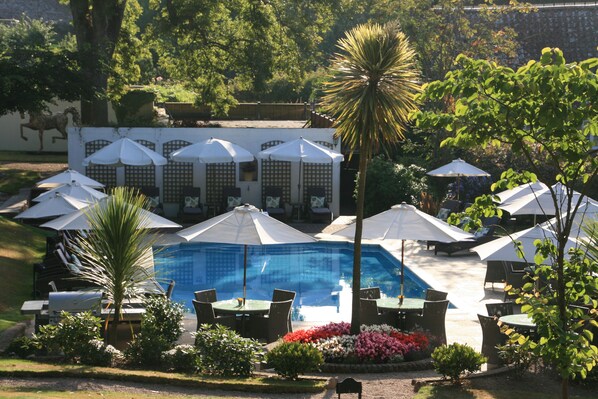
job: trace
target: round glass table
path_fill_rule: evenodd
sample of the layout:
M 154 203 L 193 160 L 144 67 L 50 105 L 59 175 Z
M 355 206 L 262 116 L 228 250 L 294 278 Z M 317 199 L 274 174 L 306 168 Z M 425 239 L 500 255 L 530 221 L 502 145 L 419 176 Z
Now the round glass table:
M 395 297 L 389 297 L 385 298 L 380 298 L 375 300 L 379 309 L 383 311 L 411 312 L 421 312 L 423 309 L 425 300 L 417 298 L 404 298 L 402 304 L 399 304 L 399 299 Z
M 510 326 L 514 328 L 519 328 L 528 330 L 533 329 L 537 326 L 533 321 L 528 314 L 514 314 L 512 315 L 508 315 L 500 317 L 499 321 Z
M 265 314 L 269 313 L 271 301 L 246 299 L 245 304 L 240 306 L 237 299 L 232 299 L 230 300 L 226 300 L 214 302 L 212 305 L 215 312 L 221 314 L 237 314 L 254 315 Z

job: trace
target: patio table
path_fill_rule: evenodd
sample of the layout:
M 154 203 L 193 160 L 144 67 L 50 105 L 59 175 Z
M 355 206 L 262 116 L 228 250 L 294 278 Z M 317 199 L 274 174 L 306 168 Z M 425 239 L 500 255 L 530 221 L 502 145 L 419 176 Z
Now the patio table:
M 375 300 L 379 309 L 383 311 L 394 311 L 402 313 L 417 312 L 421 312 L 423 309 L 425 300 L 417 298 L 404 298 L 402 304 L 399 304 L 399 299 L 395 297 L 388 297 L 384 298 L 379 298 Z
M 258 300 L 246 299 L 245 304 L 240 306 L 235 298 L 230 300 L 226 300 L 214 302 L 212 305 L 215 312 L 222 314 L 235 314 L 254 315 L 265 314 L 269 313 L 271 301 L 265 300 Z
M 519 328 L 523 330 L 532 330 L 536 328 L 536 324 L 533 321 L 528 314 L 513 314 L 511 315 L 506 315 L 499 318 L 499 321 L 510 326 L 514 328 Z

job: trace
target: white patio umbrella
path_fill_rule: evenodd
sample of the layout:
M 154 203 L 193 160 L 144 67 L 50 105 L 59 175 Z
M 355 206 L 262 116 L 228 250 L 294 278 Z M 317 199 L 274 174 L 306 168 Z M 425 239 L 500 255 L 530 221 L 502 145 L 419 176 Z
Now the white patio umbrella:
M 119 167 L 125 165 L 135 166 L 158 165 L 166 165 L 168 160 L 161 155 L 138 143 L 127 138 L 122 138 L 104 147 L 83 160 L 83 166 L 94 165 L 103 165 Z
M 271 147 L 258 153 L 255 158 L 270 160 L 295 162 L 299 162 L 299 172 L 298 195 L 297 202 L 301 202 L 301 176 L 303 163 L 323 163 L 336 164 L 344 161 L 344 156 L 340 153 L 331 150 L 321 145 L 300 137 L 300 138 Z
M 526 183 L 510 189 L 501 192 L 496 195 L 500 198 L 501 203 L 511 202 L 524 196 L 529 194 L 536 193 L 547 188 L 547 186 L 541 182 L 537 181 L 533 183 Z
M 583 202 L 579 207 L 573 219 L 570 233 L 570 237 L 577 239 L 583 239 L 588 238 L 588 234 L 584 229 L 584 227 L 589 226 L 591 221 L 598 222 L 598 202 L 597 202 L 586 197 Z M 541 224 L 543 226 L 554 230 L 556 223 L 556 218 L 553 218 Z M 562 215 L 561 218 L 563 218 L 567 215 Z
M 225 140 L 216 139 L 212 138 L 179 149 L 170 154 L 170 158 L 175 161 L 182 162 L 215 163 L 240 162 L 249 162 L 253 161 L 254 157 L 249 151 L 238 145 Z
M 243 299 L 246 299 L 247 271 L 247 245 L 267 245 L 314 242 L 317 240 L 259 211 L 256 207 L 247 204 L 236 208 L 231 211 L 177 232 L 176 234 L 191 242 L 205 242 L 244 245 Z
M 497 207 L 508 212 L 512 215 L 553 215 L 557 214 L 550 189 L 547 187 L 542 190 L 530 193 L 512 201 L 508 201 Z M 566 188 L 561 183 L 557 183 L 551 186 L 556 195 L 557 205 L 560 211 L 564 211 L 568 201 L 568 196 Z M 574 191 L 573 194 L 572 205 L 579 199 L 580 193 Z
M 401 240 L 401 299 L 404 293 L 404 248 L 405 240 L 426 240 L 444 242 L 453 242 L 472 239 L 473 235 L 430 215 L 418 210 L 413 205 L 403 204 L 391 206 L 390 209 L 363 220 L 363 230 L 362 237 L 368 239 L 391 240 Z M 353 238 L 355 233 L 355 225 L 353 224 L 332 234 L 350 238 Z
M 39 226 L 61 231 L 66 230 L 89 230 L 88 216 L 87 215 L 90 209 L 89 207 L 105 206 L 110 197 L 106 197 L 87 207 L 65 215 L 43 224 Z M 180 228 L 182 226 L 142 208 L 140 215 L 142 220 L 140 228 L 156 229 L 159 228 Z
M 42 202 L 50 198 L 56 193 L 66 194 L 71 197 L 82 201 L 91 202 L 107 197 L 107 194 L 104 193 L 87 186 L 79 184 L 75 181 L 65 184 L 41 194 L 32 200 L 36 202 Z
M 489 260 L 519 262 L 523 260 L 518 254 L 525 256 L 525 261 L 532 264 L 536 251 L 534 241 L 548 239 L 556 243 L 556 236 L 553 230 L 544 225 L 536 225 L 536 226 L 514 233 L 509 236 L 505 236 L 473 248 L 471 249 L 479 254 L 481 260 Z M 565 252 L 578 245 L 577 241 L 570 237 L 565 247 Z M 515 245 L 515 241 L 520 241 L 522 245 L 520 254 Z M 550 264 L 550 259 L 546 259 L 547 264 Z
M 37 183 L 36 186 L 41 188 L 48 187 L 53 187 L 73 182 L 76 182 L 82 185 L 94 188 L 102 188 L 105 186 L 103 184 L 84 175 L 76 171 L 71 169 L 67 169 L 67 170 L 56 175 L 52 176 Z
M 490 174 L 460 159 L 456 159 L 451 162 L 450 163 L 428 172 L 427 171 L 427 175 L 433 176 L 444 177 L 456 177 L 457 181 L 457 199 L 459 199 L 459 180 L 461 176 L 471 176 L 473 177 L 490 176 Z
M 79 200 L 68 195 L 60 193 L 54 193 L 44 201 L 33 206 L 16 216 L 17 219 L 32 219 L 49 218 L 64 215 L 89 206 L 89 202 Z

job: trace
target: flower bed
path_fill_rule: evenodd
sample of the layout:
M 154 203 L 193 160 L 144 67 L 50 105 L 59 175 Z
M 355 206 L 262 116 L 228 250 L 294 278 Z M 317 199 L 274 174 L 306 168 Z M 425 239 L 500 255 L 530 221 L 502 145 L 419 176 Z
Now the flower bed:
M 285 335 L 283 339 L 286 342 L 299 342 L 314 345 L 322 354 L 326 363 L 322 370 L 327 371 L 345 370 L 348 366 L 350 370 L 372 372 L 405 370 L 410 369 L 405 363 L 419 361 L 429 357 L 431 350 L 430 337 L 421 332 L 405 333 L 387 325 L 363 326 L 359 335 L 350 335 L 350 323 L 330 323 L 326 325 L 316 327 L 306 330 L 299 330 Z M 413 365 L 417 370 L 428 366 L 429 362 L 423 361 Z M 362 370 L 355 365 L 367 365 Z

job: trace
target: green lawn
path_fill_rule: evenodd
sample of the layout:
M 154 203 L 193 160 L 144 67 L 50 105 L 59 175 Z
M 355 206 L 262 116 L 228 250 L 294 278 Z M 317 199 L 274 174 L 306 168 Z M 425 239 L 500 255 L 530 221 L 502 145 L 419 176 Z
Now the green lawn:
M 20 162 L 43 163 L 66 163 L 68 162 L 66 153 L 42 153 L 30 152 L 8 151 L 0 151 L 0 162 Z
M 0 216 L 0 276 L 3 276 L 0 280 L 0 332 L 11 326 L 16 322 L 25 318 L 19 311 L 23 301 L 31 298 L 32 286 L 32 264 L 40 261 L 45 251 L 45 240 L 47 236 L 53 234 L 33 227 L 19 224 L 4 218 Z
M 190 399 L 194 398 L 209 399 L 232 399 L 236 397 L 193 395 L 183 395 L 160 393 L 140 393 L 116 391 L 117 392 L 101 391 L 85 391 L 87 390 L 66 391 L 46 390 L 42 388 L 28 388 L 14 387 L 12 388 L 3 388 L 2 394 L 1 398 L 36 399 L 42 398 L 55 399 L 62 399 L 66 397 L 92 397 L 113 399 L 119 399 L 123 398 L 132 399 L 158 399 L 162 398 L 173 399 Z
M 527 389 L 520 387 L 523 383 L 515 379 L 511 382 L 504 380 L 504 386 L 499 389 L 483 389 L 467 388 L 448 386 L 425 386 L 421 388 L 414 399 L 511 399 L 515 398 L 536 399 L 557 399 L 561 397 L 560 392 L 557 386 L 553 393 L 533 391 L 533 386 Z M 598 399 L 598 393 L 588 390 L 582 394 L 578 393 L 574 393 L 570 391 L 570 399 Z

